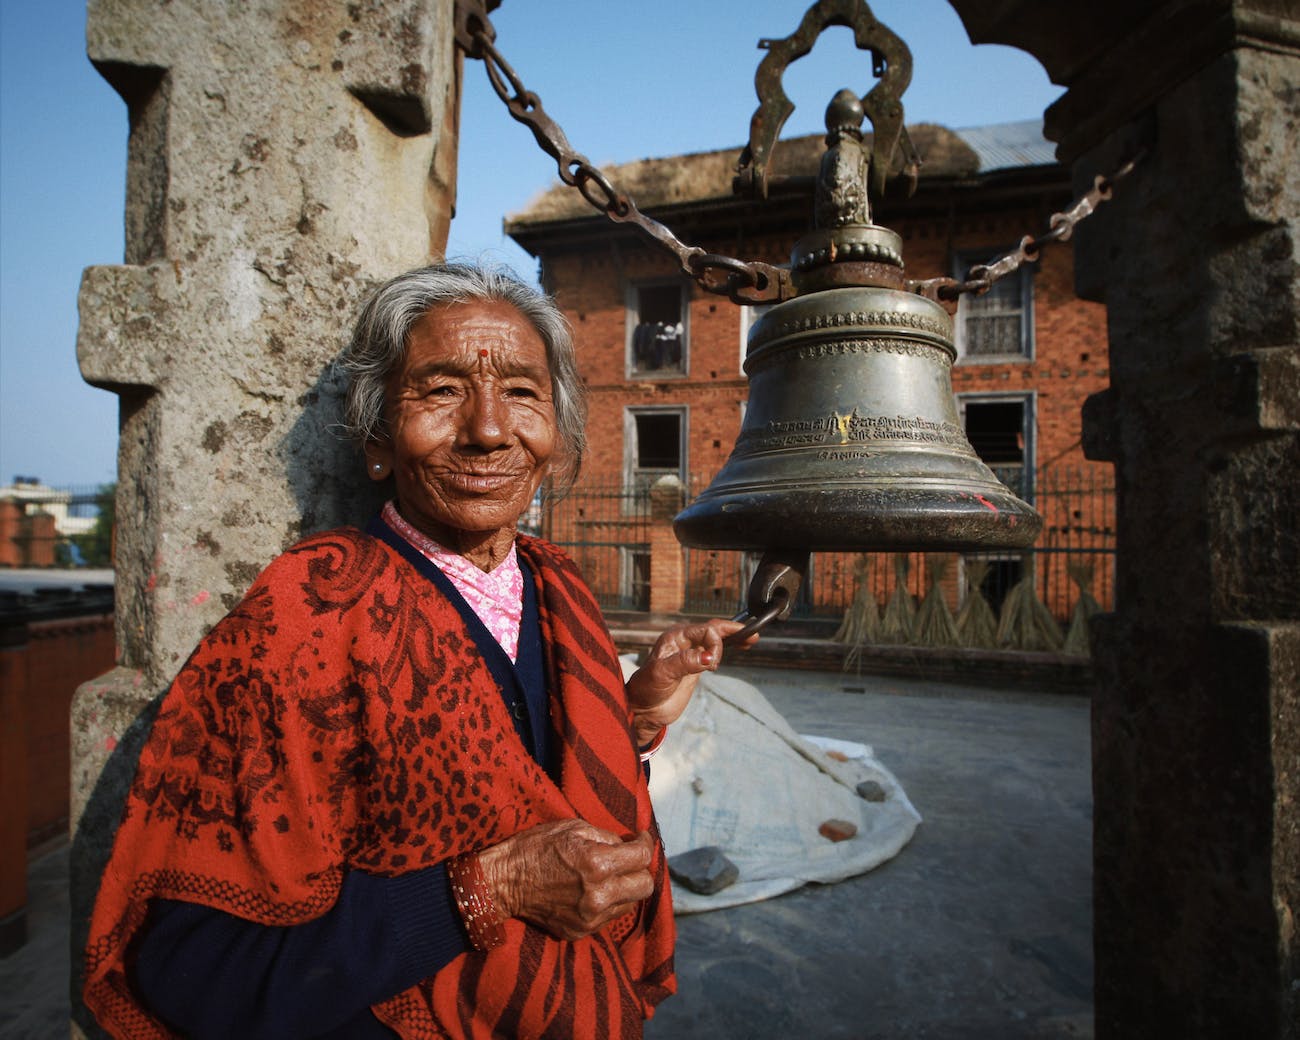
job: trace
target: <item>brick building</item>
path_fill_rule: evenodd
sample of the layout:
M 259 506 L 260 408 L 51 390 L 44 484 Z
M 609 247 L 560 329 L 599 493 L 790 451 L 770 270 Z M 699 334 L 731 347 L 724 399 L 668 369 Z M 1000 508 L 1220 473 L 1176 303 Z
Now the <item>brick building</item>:
M 94 528 L 96 503 L 93 495 L 49 487 L 33 477 L 15 477 L 11 484 L 0 487 L 0 567 L 49 567 L 61 562 L 58 548 L 73 536 L 86 534 Z
M 0 567 L 35 567 L 52 566 L 56 561 L 56 546 L 58 539 L 55 516 L 27 503 L 7 497 L 0 497 Z
M 590 516 L 595 489 L 642 492 L 663 475 L 677 475 L 688 495 L 699 492 L 724 463 L 738 434 L 748 391 L 743 366 L 746 335 L 756 311 L 704 292 L 679 272 L 675 257 L 623 225 L 611 225 L 571 189 L 557 185 L 505 223 L 508 234 L 539 260 L 542 284 L 554 295 L 575 329 L 580 368 L 590 390 L 589 451 L 573 515 L 550 535 L 574 546 L 608 605 L 645 606 L 650 569 L 647 533 L 637 527 L 637 498 Z M 1086 396 L 1108 385 L 1105 309 L 1074 296 L 1072 249 L 1057 245 L 980 297 L 964 296 L 958 311 L 953 386 L 969 439 L 981 457 L 1046 515 L 1041 544 L 1065 545 L 1082 532 L 1109 533 L 1110 521 L 1088 501 L 1045 496 L 1038 482 L 1066 472 L 1100 481 L 1105 468 L 1084 461 L 1080 444 L 1080 408 Z M 1040 231 L 1071 199 L 1070 180 L 1035 121 L 956 131 L 928 124 L 909 129 L 924 162 L 916 192 L 908 198 L 898 182 L 873 207 L 874 220 L 901 234 L 908 277 L 964 276 L 970 267 L 1009 250 L 1026 234 Z M 734 197 L 730 187 L 739 149 L 639 161 L 607 169 L 608 178 L 686 243 L 738 258 L 786 264 L 796 239 L 811 227 L 813 177 L 824 146 L 820 134 L 783 141 L 775 151 L 769 199 L 759 202 Z M 687 609 L 727 608 L 744 584 L 716 554 L 692 563 Z M 823 562 L 811 603 L 841 609 L 851 581 Z M 1013 581 L 1025 564 L 1020 557 L 992 562 Z M 1068 593 L 1051 605 L 1059 615 L 1068 610 Z

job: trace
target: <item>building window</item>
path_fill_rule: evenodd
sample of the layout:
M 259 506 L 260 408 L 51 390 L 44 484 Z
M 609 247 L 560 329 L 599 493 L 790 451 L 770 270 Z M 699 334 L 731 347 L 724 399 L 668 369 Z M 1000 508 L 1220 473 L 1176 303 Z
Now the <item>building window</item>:
M 983 294 L 966 293 L 960 297 L 956 321 L 956 343 L 960 359 L 972 362 L 1033 358 L 1033 264 L 1024 264 L 1016 271 L 997 281 Z M 958 254 L 954 261 L 954 275 L 959 280 L 967 279 L 972 267 L 987 261 L 1001 252 L 993 251 L 978 254 Z
M 1032 496 L 1030 478 L 1033 472 L 1034 447 L 1033 394 L 1015 394 L 1011 395 L 958 395 L 966 436 L 977 454 L 1014 493 L 1027 500 Z
M 1023 500 L 1032 503 L 1035 448 L 1034 398 L 1032 394 L 1008 394 L 1004 395 L 957 395 L 966 435 L 980 459 L 993 470 L 998 479 Z M 1000 613 L 1005 596 L 1024 574 L 1024 558 L 1020 554 L 980 553 L 964 555 L 963 565 L 974 559 L 981 559 L 986 566 L 980 589 L 996 615 Z
M 658 377 L 686 375 L 688 370 L 688 312 L 689 293 L 687 285 L 681 281 L 629 285 L 627 292 L 627 350 L 629 375 L 637 377 Z
M 640 547 L 620 547 L 620 608 L 627 610 L 648 611 L 650 607 L 650 565 L 651 555 L 648 550 Z
M 664 475 L 676 475 L 685 485 L 686 433 L 686 410 L 682 408 L 648 408 L 644 409 L 628 409 L 625 414 L 625 488 L 632 492 L 636 501 L 643 505 L 648 501 L 649 488 Z

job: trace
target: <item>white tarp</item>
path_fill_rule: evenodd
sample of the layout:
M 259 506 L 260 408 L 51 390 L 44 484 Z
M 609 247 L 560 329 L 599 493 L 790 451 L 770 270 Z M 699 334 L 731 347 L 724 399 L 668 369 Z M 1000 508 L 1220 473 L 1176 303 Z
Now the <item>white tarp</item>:
M 910 839 L 921 819 L 896 779 L 865 745 L 816 737 L 799 737 L 755 687 L 735 678 L 705 672 L 690 705 L 651 762 L 650 792 L 669 857 L 701 846 L 718 846 L 739 869 L 738 882 L 708 897 L 694 893 L 673 882 L 673 897 L 677 912 L 686 914 L 770 898 L 812 882 L 830 883 L 866 872 L 897 854 Z M 848 820 L 859 828 L 853 838 L 835 843 L 819 833 L 818 826 L 830 819 Z M 872 780 L 884 790 L 884 801 L 867 801 L 856 792 L 858 783 Z M 846 762 L 826 754 L 831 750 L 848 757 Z

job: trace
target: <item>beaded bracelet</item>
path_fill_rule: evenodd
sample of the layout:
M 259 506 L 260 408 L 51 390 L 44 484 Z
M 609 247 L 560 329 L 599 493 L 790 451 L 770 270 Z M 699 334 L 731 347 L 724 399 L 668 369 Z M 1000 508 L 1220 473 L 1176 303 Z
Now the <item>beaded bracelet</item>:
M 663 743 L 668 729 L 668 726 L 663 726 L 649 744 L 643 747 L 639 748 L 640 762 L 646 762 L 651 758 Z
M 495 905 L 477 854 L 469 853 L 452 858 L 447 864 L 447 871 L 453 893 L 471 943 L 475 949 L 484 952 L 497 948 L 505 941 L 503 919 Z

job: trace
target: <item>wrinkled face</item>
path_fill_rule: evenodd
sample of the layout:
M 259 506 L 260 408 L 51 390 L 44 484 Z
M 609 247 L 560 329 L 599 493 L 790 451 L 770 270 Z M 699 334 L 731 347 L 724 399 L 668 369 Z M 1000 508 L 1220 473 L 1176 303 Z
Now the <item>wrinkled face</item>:
M 466 536 L 513 535 L 517 519 L 523 514 L 545 475 L 558 441 L 551 381 L 544 342 L 528 322 L 510 305 L 477 301 L 434 308 L 413 326 L 404 361 L 388 380 L 386 391 L 387 440 L 373 442 L 367 449 L 368 460 L 394 475 L 400 510 L 409 522 L 450 549 L 458 548 Z

